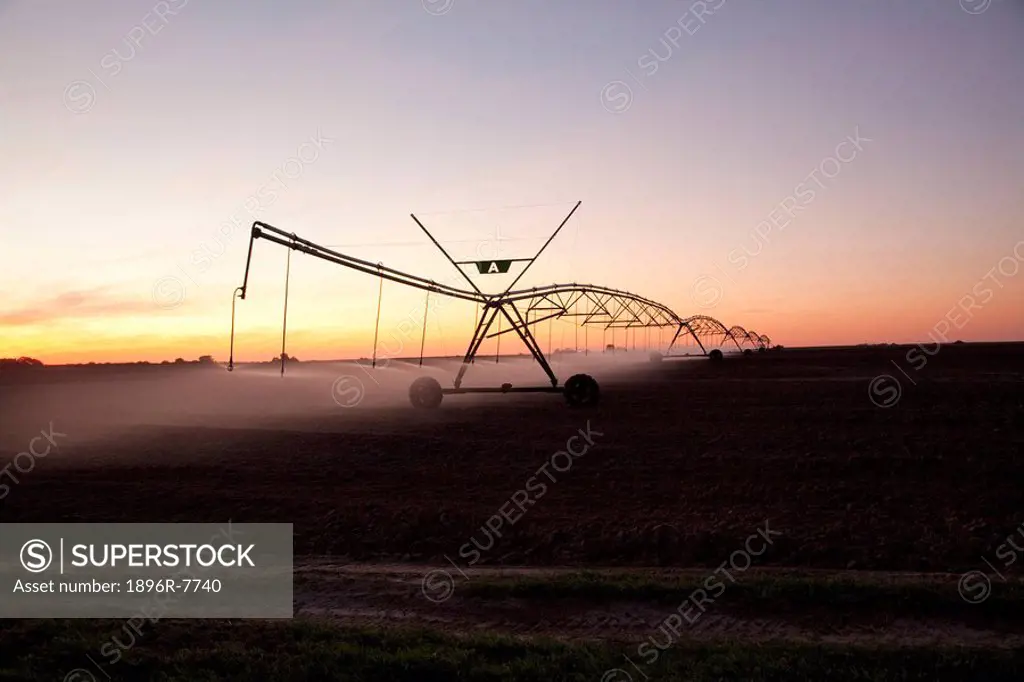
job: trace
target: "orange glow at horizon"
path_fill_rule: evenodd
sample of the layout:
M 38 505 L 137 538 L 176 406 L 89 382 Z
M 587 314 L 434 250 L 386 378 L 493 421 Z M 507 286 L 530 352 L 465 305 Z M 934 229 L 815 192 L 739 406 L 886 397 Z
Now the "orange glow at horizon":
M 702 314 L 755 331 L 786 347 L 928 342 L 936 335 L 967 341 L 1024 341 L 1024 133 L 1024 4 L 1004 1 L 975 16 L 952 3 L 892 3 L 874 13 L 851 3 L 727 3 L 664 59 L 665 34 L 684 10 L 670 0 L 602 4 L 601 11 L 582 12 L 572 3 L 549 3 L 542 21 L 523 3 L 459 3 L 443 17 L 428 15 L 418 3 L 239 3 L 195 3 L 112 67 L 109 46 L 141 20 L 137 4 L 69 3 L 55 14 L 44 3 L 0 2 L 0 78 L 6 95 L 2 152 L 0 213 L 0 357 L 31 356 L 48 364 L 228 359 L 232 293 L 242 282 L 254 220 L 357 258 L 462 288 L 468 287 L 409 216 L 414 213 L 458 262 L 534 255 L 578 200 L 582 205 L 518 287 L 579 282 L 629 291 L 667 306 L 683 317 Z M 379 280 L 260 239 L 251 254 L 247 299 L 237 305 L 235 360 L 264 362 L 280 354 L 286 272 L 290 272 L 286 352 L 304 361 L 372 356 Z M 385 283 L 378 355 L 418 357 L 425 292 Z M 433 300 L 427 319 L 425 355 L 462 356 L 474 330 L 474 304 Z M 550 347 L 575 347 L 573 326 L 556 324 Z M 526 352 L 518 337 L 502 336 L 501 353 Z M 480 281 L 500 292 L 514 274 Z M 590 327 L 590 348 L 599 348 L 603 333 Z M 536 336 L 546 352 L 549 331 L 542 323 Z M 479 352 L 495 353 L 493 337 Z
M 930 315 L 921 309 L 911 316 L 903 311 L 867 305 L 829 311 L 802 311 L 721 315 L 726 327 L 734 323 L 770 337 L 773 342 L 787 347 L 856 345 L 862 343 L 932 343 L 937 339 L 973 341 L 1024 341 L 1021 319 L 1024 299 L 1019 295 L 992 298 L 987 305 L 971 310 L 969 300 L 958 306 L 956 299 L 940 313 Z M 100 317 L 81 327 L 58 321 L 6 328 L 0 347 L 0 357 L 32 356 L 49 365 L 66 364 L 174 361 L 177 357 L 190 361 L 206 354 L 223 363 L 228 360 L 230 336 L 227 324 L 222 333 L 201 333 L 206 324 L 177 325 L 173 334 L 152 334 L 153 324 L 122 317 L 107 319 Z M 337 360 L 367 358 L 373 355 L 374 315 L 366 313 L 357 319 L 349 318 L 344 327 L 321 328 L 311 318 L 289 319 L 286 352 L 300 360 Z M 420 352 L 422 317 L 398 318 L 383 313 L 377 348 L 377 358 L 416 358 Z M 441 326 L 429 316 L 424 353 L 426 357 L 463 355 L 473 330 L 472 309 L 466 319 L 447 317 Z M 235 362 L 267 362 L 281 353 L 281 329 L 265 323 L 253 329 L 240 324 L 235 339 Z M 612 337 L 596 326 L 577 332 L 571 322 L 554 322 L 550 329 L 552 349 L 583 347 L 587 337 L 591 351 L 599 351 Z M 528 353 L 518 338 L 509 334 L 502 337 L 501 354 Z M 533 328 L 543 351 L 548 352 L 549 324 L 541 323 Z M 670 341 L 674 330 L 651 329 L 652 346 Z M 481 348 L 480 355 L 494 355 L 497 341 L 489 338 Z M 646 333 L 642 328 L 636 332 L 637 348 L 646 346 Z M 616 345 L 622 345 L 626 338 L 621 330 L 615 332 Z M 931 309 L 942 310 L 944 304 L 935 301 Z M 712 310 L 700 314 L 721 314 Z M 681 336 L 679 343 L 690 343 Z

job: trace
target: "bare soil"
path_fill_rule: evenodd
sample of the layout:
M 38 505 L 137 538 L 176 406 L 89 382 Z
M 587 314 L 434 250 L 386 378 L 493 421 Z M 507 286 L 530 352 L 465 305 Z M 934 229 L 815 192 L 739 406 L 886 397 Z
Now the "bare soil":
M 727 358 L 720 366 L 701 360 L 632 363 L 625 372 L 601 374 L 602 405 L 590 410 L 569 410 L 558 395 L 448 396 L 437 412 L 416 412 L 403 401 L 372 400 L 347 410 L 330 398 L 335 374 L 284 389 L 268 382 L 265 396 L 248 384 L 243 391 L 267 409 L 212 413 L 203 400 L 239 405 L 238 374 L 191 368 L 49 369 L 0 376 L 0 465 L 9 461 L 48 422 L 67 434 L 59 450 L 36 462 L 0 503 L 2 522 L 293 522 L 296 560 L 305 576 L 296 587 L 296 615 L 357 623 L 426 624 L 454 631 L 488 630 L 584 639 L 643 639 L 673 610 L 663 604 L 488 601 L 460 593 L 440 604 L 423 597 L 419 576 L 432 567 L 458 574 L 489 567 L 647 568 L 704 570 L 719 566 L 766 525 L 779 534 L 753 567 L 823 571 L 842 576 L 882 570 L 901 580 L 946 580 L 954 591 L 958 574 L 995 565 L 1004 580 L 1017 580 L 1024 557 L 1005 567 L 995 553 L 1024 523 L 1024 345 L 1018 344 L 946 346 L 915 371 L 904 347 L 790 350 Z M 915 619 L 913 612 L 847 623 L 840 604 L 803 614 L 730 614 L 726 596 L 690 630 L 690 636 L 842 642 L 932 642 L 991 647 L 1020 646 L 1022 632 L 990 631 L 976 624 Z M 531 479 L 547 488 L 489 536 L 485 525 L 521 491 L 528 491 Z M 885 408 L 872 403 L 869 384 L 884 373 L 901 382 L 900 400 Z M 552 456 L 589 425 L 595 444 L 567 468 Z M 141 420 L 130 411 L 147 397 L 164 409 Z

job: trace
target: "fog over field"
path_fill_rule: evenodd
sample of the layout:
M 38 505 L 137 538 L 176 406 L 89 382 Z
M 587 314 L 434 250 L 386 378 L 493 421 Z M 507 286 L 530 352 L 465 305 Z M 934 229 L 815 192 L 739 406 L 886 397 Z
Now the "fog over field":
M 5 375 L 0 388 L 0 453 L 24 450 L 26 441 L 51 424 L 57 432 L 68 434 L 68 442 L 80 443 L 115 437 L 130 430 L 151 426 L 184 426 L 258 428 L 294 417 L 323 417 L 315 422 L 316 429 L 356 430 L 372 420 L 377 430 L 387 425 L 380 420 L 392 419 L 397 430 L 406 419 L 421 417 L 409 402 L 409 385 L 419 376 L 433 376 L 445 388 L 452 387 L 461 359 L 427 359 L 421 368 L 417 361 L 381 359 L 376 368 L 353 362 L 288 363 L 283 377 L 279 364 L 240 364 L 230 373 L 222 366 L 117 366 L 63 367 Z M 646 352 L 638 351 L 554 356 L 551 365 L 561 385 L 574 373 L 589 373 L 602 383 L 614 382 L 648 373 L 654 369 Z M 496 364 L 493 356 L 479 359 L 467 371 L 462 387 L 536 386 L 551 385 L 539 365 L 529 356 L 503 357 Z M 549 402 L 553 409 L 566 409 L 560 395 L 518 395 L 464 394 L 446 397 L 441 409 L 465 408 L 476 404 L 527 400 Z

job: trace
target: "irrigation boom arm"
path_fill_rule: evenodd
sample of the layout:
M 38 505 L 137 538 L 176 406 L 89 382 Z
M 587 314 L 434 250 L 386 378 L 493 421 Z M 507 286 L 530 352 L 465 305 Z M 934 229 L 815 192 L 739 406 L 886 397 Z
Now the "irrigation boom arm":
M 252 226 L 249 251 L 243 283 L 239 290 L 241 299 L 245 300 L 253 247 L 255 240 L 261 238 L 327 261 L 411 287 L 469 301 L 486 304 L 488 297 L 481 293 L 457 288 L 414 275 L 337 252 L 287 232 L 268 224 L 257 221 Z
M 355 270 L 380 277 L 382 283 L 384 279 L 422 290 L 477 303 L 487 305 L 490 298 L 478 291 L 474 292 L 438 283 L 434 281 L 340 253 L 263 222 L 257 221 L 252 225 L 243 284 L 236 289 L 232 298 L 230 348 L 228 370 L 232 370 L 234 365 L 235 305 L 238 299 L 244 300 L 246 296 L 254 246 L 257 239 L 262 238 L 300 252 Z M 282 373 L 284 366 L 284 351 L 282 351 Z
M 335 251 L 258 220 L 252 225 L 244 278 L 232 299 L 230 371 L 233 367 L 235 324 L 235 301 L 246 297 L 255 240 L 260 238 L 341 266 L 381 278 L 420 290 L 475 303 L 484 307 L 455 383 L 455 392 L 460 390 L 462 378 L 484 340 L 510 333 L 518 335 L 550 379 L 552 388 L 558 387 L 558 381 L 531 330 L 539 321 L 565 317 L 576 320 L 581 326 L 596 325 L 606 329 L 648 327 L 676 327 L 676 332 L 668 348 L 669 352 L 684 331 L 693 337 L 702 350 L 706 352 L 700 336 L 719 336 L 732 339 L 739 349 L 740 343 L 733 331 L 714 318 L 698 315 L 684 319 L 665 305 L 630 292 L 595 285 L 556 284 L 528 289 L 513 289 L 524 274 L 546 249 L 579 207 L 577 203 L 533 258 L 523 259 L 528 265 L 501 294 L 485 294 L 463 271 L 415 215 L 410 216 L 473 288 L 469 290 L 444 284 Z M 750 332 L 744 337 L 762 348 L 770 347 L 770 339 Z M 530 313 L 548 313 L 543 317 L 530 320 Z M 282 338 L 282 375 L 285 361 L 283 333 Z M 510 325 L 502 331 L 499 315 Z M 488 333 L 497 320 L 500 331 Z M 285 317 L 287 321 L 287 278 L 286 274 Z M 589 310 L 579 313 L 580 304 L 585 304 Z
M 661 310 L 676 324 L 682 323 L 682 318 L 664 305 L 629 292 L 600 286 L 584 284 L 556 284 L 528 289 L 507 291 L 499 296 L 489 296 L 479 291 L 471 291 L 443 284 L 381 265 L 340 253 L 268 224 L 257 221 L 253 223 L 243 284 L 238 289 L 240 299 L 245 299 L 250 271 L 252 253 L 255 240 L 261 238 L 333 263 L 408 286 L 435 293 L 481 304 L 485 306 L 499 299 L 513 303 L 555 293 L 582 290 L 598 294 L 605 294 L 638 302 Z

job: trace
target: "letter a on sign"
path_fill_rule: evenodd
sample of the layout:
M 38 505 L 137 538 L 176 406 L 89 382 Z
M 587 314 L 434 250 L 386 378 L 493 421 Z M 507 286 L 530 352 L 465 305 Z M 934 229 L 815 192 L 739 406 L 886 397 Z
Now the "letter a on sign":
M 497 260 L 493 261 L 478 261 L 475 263 L 480 274 L 503 274 L 509 271 L 512 261 L 508 260 Z

